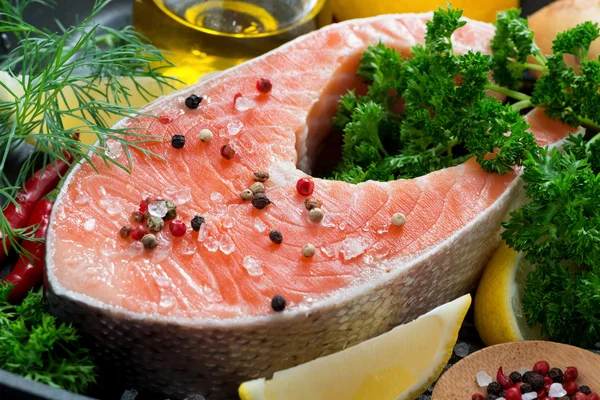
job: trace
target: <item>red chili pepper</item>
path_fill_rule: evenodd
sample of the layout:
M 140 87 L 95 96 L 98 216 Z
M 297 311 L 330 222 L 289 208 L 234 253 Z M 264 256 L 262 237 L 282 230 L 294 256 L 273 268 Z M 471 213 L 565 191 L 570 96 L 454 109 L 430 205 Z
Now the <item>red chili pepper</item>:
M 15 198 L 17 205 L 10 203 L 2 212 L 9 223 L 12 229 L 20 229 L 26 227 L 33 210 L 38 202 L 55 187 L 68 170 L 73 160 L 72 154 L 66 150 L 63 154 L 67 162 L 61 160 L 50 164 L 35 173 L 26 183 L 24 187 L 20 189 Z M 5 260 L 12 247 L 10 241 L 0 235 L 0 264 Z
M 25 298 L 28 292 L 41 284 L 43 278 L 45 251 L 45 241 L 37 241 L 25 240 L 22 245 L 24 250 L 31 256 L 29 257 L 22 255 L 11 272 L 4 280 L 15 286 L 9 294 L 8 300 L 12 303 L 20 302 Z M 37 229 L 34 234 L 34 238 L 39 239 L 45 238 L 55 197 L 52 193 L 51 195 L 39 201 L 33 209 L 30 217 L 27 222 L 28 226 L 38 225 Z
M 503 374 L 503 370 L 501 366 L 497 372 L 497 376 L 496 379 L 497 383 L 501 385 L 504 390 L 508 389 L 513 386 L 513 382 L 510 378 Z

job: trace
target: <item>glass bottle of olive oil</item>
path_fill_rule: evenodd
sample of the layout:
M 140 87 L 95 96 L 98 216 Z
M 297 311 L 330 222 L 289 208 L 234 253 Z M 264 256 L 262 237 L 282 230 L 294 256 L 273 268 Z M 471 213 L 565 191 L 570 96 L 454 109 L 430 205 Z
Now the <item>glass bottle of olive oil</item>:
M 329 0 L 134 0 L 134 26 L 157 46 L 171 53 L 170 58 L 176 66 L 175 71 L 165 71 L 189 83 L 193 82 L 204 73 L 228 68 L 264 53 L 294 38 L 319 28 L 332 22 L 332 15 Z

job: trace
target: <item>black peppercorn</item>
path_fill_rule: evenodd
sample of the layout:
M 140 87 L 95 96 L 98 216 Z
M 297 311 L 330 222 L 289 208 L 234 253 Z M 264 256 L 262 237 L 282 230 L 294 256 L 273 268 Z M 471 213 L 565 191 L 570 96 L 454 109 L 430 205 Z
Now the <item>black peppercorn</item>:
M 544 380 L 542 375 L 533 371 L 529 371 L 522 375 L 522 382 L 530 384 L 533 390 L 537 392 L 538 391 L 544 388 Z
M 493 382 L 488 385 L 487 390 L 488 395 L 492 395 L 499 396 L 503 389 L 502 388 L 500 384 L 496 382 Z
M 522 377 L 520 373 L 516 371 L 514 371 L 510 373 L 509 377 L 512 381 L 514 385 L 515 384 L 522 381 Z
M 203 98 L 198 96 L 194 94 L 192 94 L 185 100 L 185 104 L 188 108 L 193 109 L 194 109 L 198 108 Z
M 564 379 L 563 371 L 559 368 L 551 368 L 548 373 L 548 377 L 555 383 L 562 383 Z
M 171 143 L 174 148 L 179 149 L 183 148 L 185 144 L 185 136 L 177 134 L 175 135 L 173 135 L 172 139 L 172 143 Z
M 488 394 L 485 398 L 485 400 L 496 400 L 500 397 L 499 396 Z
M 281 244 L 283 239 L 283 237 L 280 231 L 276 230 L 271 230 L 269 233 L 269 237 L 272 242 L 276 244 Z
M 251 201 L 253 206 L 258 209 L 263 209 L 272 203 L 270 201 L 266 195 L 262 193 L 258 193 L 253 196 L 252 201 Z
M 284 310 L 286 306 L 286 302 L 285 298 L 281 295 L 277 294 L 272 298 L 271 305 L 273 310 L 277 312 L 280 312 Z
M 585 394 L 586 395 L 590 395 L 592 393 L 591 389 L 587 386 L 583 385 L 578 388 L 578 391 Z
M 191 221 L 191 226 L 194 231 L 199 231 L 201 226 L 205 221 L 204 217 L 197 215 L 193 217 Z
M 533 390 L 530 384 L 526 383 L 522 385 L 521 384 L 520 390 L 522 394 L 533 392 Z

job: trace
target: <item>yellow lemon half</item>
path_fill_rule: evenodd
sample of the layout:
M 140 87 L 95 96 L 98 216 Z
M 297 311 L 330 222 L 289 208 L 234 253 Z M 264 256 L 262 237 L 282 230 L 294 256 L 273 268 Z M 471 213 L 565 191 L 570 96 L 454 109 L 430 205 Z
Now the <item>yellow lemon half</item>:
M 491 259 L 484 272 L 478 288 L 474 303 L 475 325 L 484 343 L 488 346 L 509 342 L 527 340 L 537 340 L 544 339 L 541 334 L 539 328 L 530 328 L 527 324 L 523 314 L 521 300 L 527 275 L 533 268 L 522 256 L 522 254 L 511 249 L 503 242 Z
M 276 372 L 271 380 L 259 379 L 243 383 L 238 390 L 242 400 L 390 400 L 413 399 L 426 390 L 439 376 L 451 355 L 460 328 L 471 302 L 471 296 L 467 295 L 441 306 L 411 322 L 397 327 L 389 332 L 344 350 L 283 371 Z

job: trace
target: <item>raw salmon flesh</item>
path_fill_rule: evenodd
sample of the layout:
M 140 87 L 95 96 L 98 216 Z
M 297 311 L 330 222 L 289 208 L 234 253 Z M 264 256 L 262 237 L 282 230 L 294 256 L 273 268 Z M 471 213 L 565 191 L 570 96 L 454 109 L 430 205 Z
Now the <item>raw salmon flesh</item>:
M 196 392 L 211 399 L 234 398 L 239 382 L 270 374 L 353 345 L 391 329 L 473 289 L 491 252 L 499 243 L 500 222 L 523 196 L 516 174 L 496 175 L 483 172 L 474 160 L 415 179 L 354 184 L 314 178 L 314 197 L 321 200 L 325 216 L 321 223 L 310 222 L 303 198 L 296 190 L 297 180 L 310 174 L 319 146 L 330 132 L 339 97 L 357 84 L 356 71 L 362 50 L 381 41 L 407 55 L 412 45 L 424 42 L 425 24 L 432 14 L 383 16 L 333 25 L 293 41 L 261 57 L 151 103 L 142 111 L 162 118 L 140 117 L 119 122 L 118 127 L 161 136 L 164 141 L 146 146 L 165 160 L 131 151 L 134 166 L 131 175 L 116 167 L 109 168 L 94 156 L 99 174 L 88 164 L 78 165 L 67 179 L 54 209 L 47 239 L 47 292 L 50 310 L 63 319 L 74 323 L 93 339 L 102 360 L 136 387 L 157 391 L 176 399 Z M 167 226 L 158 235 L 158 248 L 144 251 L 140 242 L 119 238 L 119 228 L 130 223 L 130 215 L 147 196 L 175 201 L 179 218 L 188 223 L 188 232 L 181 238 L 172 237 Z M 457 52 L 488 52 L 494 26 L 470 20 L 452 39 Z M 567 135 L 570 128 L 546 119 L 541 110 L 533 110 L 527 117 L 540 144 L 556 143 Z M 240 192 L 252 185 L 255 171 L 269 171 L 266 193 L 272 204 L 261 210 L 240 199 Z M 271 298 L 280 293 L 288 303 L 283 313 L 271 309 Z M 274 89 L 263 95 L 255 89 L 258 78 L 269 78 Z M 188 109 L 183 102 L 192 93 L 204 98 L 198 109 Z M 189 221 L 197 214 L 206 219 L 198 233 L 189 229 Z M 406 215 L 406 225 L 398 228 L 389 223 L 394 212 Z M 126 156 L 117 142 L 111 144 L 112 156 L 126 164 Z M 176 150 L 170 143 L 174 134 L 186 135 L 185 147 Z M 237 152 L 230 161 L 221 156 L 220 149 L 229 143 Z M 274 228 L 284 235 L 280 246 L 270 241 L 267 233 Z M 199 131 L 209 128 L 215 136 L 210 143 L 200 142 Z M 311 243 L 317 250 L 312 258 L 303 257 L 302 246 Z

